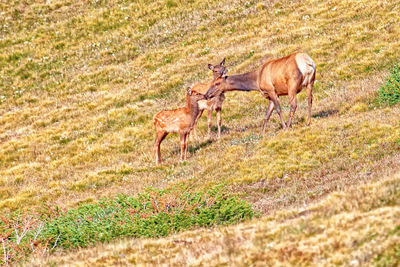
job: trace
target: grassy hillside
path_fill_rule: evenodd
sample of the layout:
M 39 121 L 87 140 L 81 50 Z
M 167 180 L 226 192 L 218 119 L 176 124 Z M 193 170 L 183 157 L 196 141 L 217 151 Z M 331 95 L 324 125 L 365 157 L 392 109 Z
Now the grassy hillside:
M 331 193 L 322 201 L 304 208 L 281 211 L 263 218 L 234 226 L 216 228 L 211 231 L 203 229 L 184 233 L 163 239 L 125 240 L 114 244 L 100 246 L 87 250 L 82 250 L 66 255 L 57 255 L 44 260 L 40 259 L 29 263 L 39 266 L 46 264 L 59 265 L 72 263 L 81 266 L 127 265 L 134 264 L 142 266 L 163 264 L 181 266 L 189 264 L 195 266 L 216 266 L 225 265 L 246 266 L 250 265 L 259 266 L 374 266 L 396 266 L 400 260 L 400 173 L 389 176 L 378 177 L 380 181 L 364 185 L 352 186 L 340 192 Z
M 237 195 L 253 204 L 254 208 L 264 214 L 270 214 L 283 208 L 304 205 L 317 200 L 331 192 L 379 178 L 382 171 L 394 169 L 400 149 L 400 106 L 380 106 L 375 99 L 379 88 L 384 83 L 388 68 L 399 61 L 400 43 L 400 5 L 395 1 L 328 1 L 311 0 L 301 1 L 176 1 L 91 1 L 28 1 L 0 2 L 0 209 L 5 212 L 24 211 L 40 208 L 43 204 L 68 209 L 120 193 L 135 195 L 150 186 L 162 189 L 180 185 L 193 193 L 223 183 L 228 193 Z M 212 80 L 206 63 L 216 64 L 225 56 L 230 75 L 255 69 L 262 55 L 283 56 L 298 50 L 307 52 L 317 65 L 312 126 L 305 127 L 306 108 L 305 93 L 298 94 L 299 103 L 293 130 L 282 132 L 274 112 L 266 136 L 259 135 L 267 102 L 259 93 L 229 93 L 223 107 L 223 135 L 221 141 L 206 139 L 206 118 L 200 120 L 198 134 L 204 138 L 189 143 L 189 160 L 183 163 L 178 160 L 179 147 L 178 136 L 168 136 L 161 146 L 165 164 L 159 167 L 154 164 L 153 143 L 155 133 L 151 118 L 159 110 L 183 106 L 186 85 Z M 288 114 L 287 98 L 281 97 L 286 119 Z M 262 219 L 253 223 L 263 225 L 268 221 Z

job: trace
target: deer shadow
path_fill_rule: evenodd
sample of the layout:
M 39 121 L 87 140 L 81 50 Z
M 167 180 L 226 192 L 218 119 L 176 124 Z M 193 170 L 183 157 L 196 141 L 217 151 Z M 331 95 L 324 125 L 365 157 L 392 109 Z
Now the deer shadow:
M 193 153 L 194 153 L 203 148 L 207 147 L 216 141 L 212 139 L 208 139 L 198 143 L 196 141 L 196 145 L 189 145 L 188 148 L 188 152 Z M 193 143 L 192 141 L 191 143 Z
M 224 133 L 226 133 L 230 131 L 230 128 L 224 125 L 221 125 L 221 134 Z M 214 124 L 211 128 L 211 132 L 215 133 L 216 135 L 218 132 L 218 127 L 215 125 Z
M 311 116 L 314 118 L 325 118 L 330 116 L 335 115 L 339 112 L 337 109 L 330 109 L 326 110 L 323 110 L 316 113 Z
M 213 139 L 206 139 L 204 140 L 198 141 L 194 140 L 196 141 L 189 140 L 188 145 L 187 151 L 192 154 L 203 148 L 207 147 L 217 141 Z M 176 146 L 175 146 L 171 153 L 173 154 L 171 155 L 180 155 L 180 146 L 178 145 Z

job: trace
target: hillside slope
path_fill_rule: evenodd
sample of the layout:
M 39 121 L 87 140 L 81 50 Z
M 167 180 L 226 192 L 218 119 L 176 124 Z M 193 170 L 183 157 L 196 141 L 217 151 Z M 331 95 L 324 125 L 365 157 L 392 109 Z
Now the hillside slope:
M 381 176 L 394 177 L 400 150 L 400 106 L 379 106 L 375 100 L 378 88 L 384 83 L 388 67 L 399 61 L 400 47 L 400 4 L 395 1 L 308 0 L 304 1 L 197 1 L 159 0 L 151 2 L 118 0 L 100 1 L 85 0 L 49 1 L 27 0 L 0 5 L 0 210 L 7 212 L 35 210 L 46 204 L 67 209 L 120 193 L 134 195 L 149 187 L 168 188 L 180 185 L 193 193 L 223 183 L 226 191 L 247 200 L 265 217 L 283 209 L 303 207 L 320 200 L 333 191 L 341 195 L 344 188 L 374 181 L 374 187 L 379 188 Z M 293 129 L 282 132 L 274 112 L 265 137 L 260 134 L 267 101 L 258 93 L 229 92 L 223 107 L 223 135 L 220 141 L 206 139 L 206 118 L 200 120 L 198 134 L 203 138 L 189 142 L 189 159 L 183 163 L 178 160 L 179 146 L 178 137 L 171 135 L 162 143 L 162 152 L 165 162 L 161 167 L 154 164 L 153 142 L 155 134 L 151 119 L 159 110 L 182 106 L 186 87 L 194 83 L 211 80 L 212 74 L 207 68 L 207 63 L 217 64 L 225 56 L 230 75 L 253 70 L 266 53 L 278 57 L 300 50 L 307 52 L 316 63 L 317 73 L 314 94 L 313 118 L 311 127 L 305 126 L 306 110 L 305 92 L 300 93 Z M 268 219 L 248 223 L 261 231 Z M 370 210 L 377 218 L 386 216 L 385 205 L 381 210 Z M 287 97 L 281 97 L 285 118 L 288 114 Z M 210 234 L 218 236 L 219 230 Z
M 30 263 L 36 265 L 51 264 L 56 266 L 73 264 L 77 266 L 94 266 L 135 264 L 140 265 L 207 266 L 233 265 L 238 266 L 334 266 L 372 266 L 396 266 L 400 261 L 400 172 L 390 176 L 379 177 L 379 181 L 367 185 L 353 186 L 342 191 L 330 194 L 326 199 L 304 209 L 281 211 L 266 217 L 234 226 L 220 227 L 210 230 L 203 229 L 184 233 L 160 240 L 130 240 L 80 251 L 64 256 L 57 255 L 44 260 L 37 260 Z
M 209 2 L 193 1 L 188 4 L 176 1 L 158 1 L 149 6 L 145 2 L 91 1 L 51 1 L 50 6 L 33 1 L 28 3 L 2 4 L 3 17 L 1 48 L 1 160 L 0 171 L 2 190 L 0 207 L 32 207 L 45 200 L 62 206 L 71 205 L 77 201 L 123 191 L 134 193 L 149 185 L 166 186 L 169 182 L 186 181 L 190 177 L 201 177 L 203 185 L 250 176 L 247 182 L 265 178 L 276 163 L 268 160 L 265 170 L 245 175 L 239 171 L 241 162 L 228 155 L 237 155 L 240 149 L 243 156 L 262 159 L 263 154 L 247 155 L 245 149 L 254 154 L 269 141 L 287 145 L 274 136 L 282 134 L 274 120 L 270 125 L 267 138 L 255 137 L 260 144 L 248 149 L 245 140 L 234 146 L 236 139 L 247 139 L 259 134 L 266 102 L 259 94 L 229 94 L 223 113 L 225 132 L 222 143 L 193 142 L 191 152 L 196 151 L 186 164 L 180 164 L 177 157 L 177 138 L 169 137 L 162 147 L 166 163 L 162 168 L 155 167 L 152 149 L 154 134 L 151 118 L 157 111 L 182 105 L 185 85 L 210 79 L 211 75 L 205 66 L 209 62 L 214 63 L 226 56 L 231 75 L 252 69 L 252 65 L 264 54 L 285 55 L 298 49 L 307 51 L 317 64 L 317 81 L 315 88 L 314 123 L 325 120 L 330 113 L 336 120 L 338 113 L 345 113 L 355 103 L 367 104 L 372 93 L 380 85 L 379 76 L 367 81 L 358 79 L 366 78 L 386 68 L 397 59 L 400 47 L 398 15 L 399 5 L 392 1 L 333 1 L 328 4 L 324 1 L 259 3 L 250 1 L 238 1 L 228 4 L 222 1 Z M 320 164 L 322 160 L 312 158 L 314 153 L 299 147 L 299 152 L 286 151 L 307 162 L 300 169 L 300 174 Z M 310 131 L 304 127 L 304 101 L 300 101 L 299 111 L 296 115 L 295 131 Z M 283 172 L 299 172 L 296 167 L 288 169 L 279 162 L 281 168 L 267 177 L 282 176 Z M 360 144 L 351 144 L 344 153 L 352 153 Z M 229 149 L 223 158 L 219 153 L 225 145 Z M 389 120 L 390 128 L 399 124 L 397 120 Z M 334 154 L 327 157 L 337 159 L 342 155 Z M 332 137 L 317 133 L 328 141 Z M 199 127 L 204 132 L 204 118 Z M 222 163 L 230 171 L 220 169 Z M 369 123 L 382 122 L 368 119 Z M 384 129 L 384 134 L 392 133 Z

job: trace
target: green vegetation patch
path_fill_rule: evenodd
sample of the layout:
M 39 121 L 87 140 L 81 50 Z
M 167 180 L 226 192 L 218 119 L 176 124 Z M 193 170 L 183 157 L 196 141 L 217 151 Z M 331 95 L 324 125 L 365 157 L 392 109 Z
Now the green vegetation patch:
M 198 193 L 190 193 L 175 189 L 163 190 L 150 189 L 134 198 L 120 193 L 114 198 L 105 198 L 94 204 L 82 204 L 76 208 L 65 211 L 55 208 L 48 207 L 31 215 L 14 213 L 11 217 L 0 217 L 0 233 L 6 249 L 0 252 L 0 264 L 6 264 L 11 261 L 17 260 L 33 252 L 38 253 L 44 253 L 59 248 L 77 248 L 90 246 L 98 242 L 106 242 L 119 237 L 160 237 L 198 226 L 205 227 L 220 224 L 232 224 L 253 217 L 253 211 L 250 204 L 235 197 L 229 196 L 222 192 L 220 185 L 206 192 Z
M 400 262 L 400 244 L 396 243 L 396 241 L 393 242 L 393 243 L 389 245 L 387 249 L 384 250 L 381 254 L 377 255 L 374 259 L 374 266 L 398 266 Z M 399 223 L 389 234 L 391 236 L 400 236 L 400 225 Z
M 379 92 L 378 98 L 378 102 L 381 104 L 386 104 L 393 105 L 400 102 L 400 64 L 397 63 L 391 67 L 390 70 L 390 74 L 386 81 L 386 82 L 387 83 L 380 87 Z

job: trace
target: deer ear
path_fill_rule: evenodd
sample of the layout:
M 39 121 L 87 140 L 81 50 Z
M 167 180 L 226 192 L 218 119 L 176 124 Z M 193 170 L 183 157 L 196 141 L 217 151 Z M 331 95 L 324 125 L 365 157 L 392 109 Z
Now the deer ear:
M 191 96 L 192 95 L 192 91 L 191 87 L 188 87 L 187 89 L 187 93 Z
M 221 61 L 220 66 L 224 66 L 225 64 L 225 58 Z
M 208 64 L 208 68 L 211 70 L 215 69 L 214 68 L 214 66 L 210 64 Z

